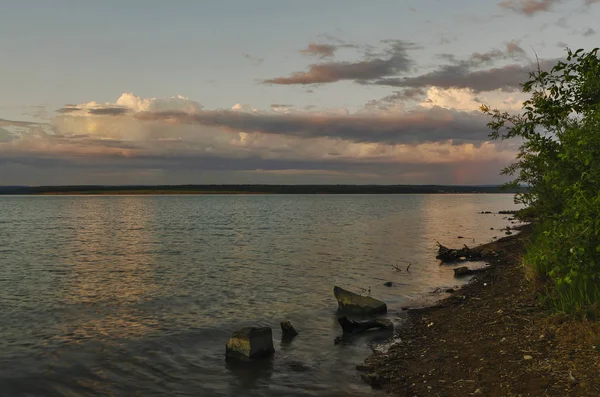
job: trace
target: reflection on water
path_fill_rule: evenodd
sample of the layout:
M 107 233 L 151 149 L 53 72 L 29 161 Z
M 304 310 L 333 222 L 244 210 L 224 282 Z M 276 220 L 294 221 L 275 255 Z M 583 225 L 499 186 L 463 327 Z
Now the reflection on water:
M 333 339 L 341 333 L 335 317 L 336 304 L 331 290 L 334 284 L 357 290 L 370 288 L 373 296 L 387 301 L 392 321 L 401 324 L 401 306 L 441 286 L 455 286 L 451 269 L 434 261 L 436 239 L 450 247 L 468 241 L 456 239 L 460 235 L 476 239 L 472 244 L 488 241 L 508 222 L 499 215 L 478 215 L 478 211 L 514 208 L 510 195 L 249 196 L 0 197 L 0 350 L 0 395 L 19 396 L 158 395 L 271 395 L 294 396 L 372 395 L 372 391 L 360 381 L 353 367 L 370 352 L 370 345 L 388 337 L 376 332 L 334 344 Z M 276 356 L 259 366 L 241 367 L 224 363 L 224 344 L 233 330 L 246 325 L 273 326 Z M 289 318 L 301 334 L 291 343 L 280 343 L 279 321 Z M 410 273 L 396 271 L 392 265 L 412 263 Z M 382 285 L 387 281 L 395 282 L 391 289 Z

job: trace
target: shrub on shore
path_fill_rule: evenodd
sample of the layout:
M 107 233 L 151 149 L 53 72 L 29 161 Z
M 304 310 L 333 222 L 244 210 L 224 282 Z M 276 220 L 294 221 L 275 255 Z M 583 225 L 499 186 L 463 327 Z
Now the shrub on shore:
M 575 52 L 569 51 L 565 61 L 560 61 L 549 71 L 538 70 L 531 73 L 530 80 L 523 84 L 523 91 L 532 95 L 523 105 L 523 112 L 516 115 L 482 106 L 482 111 L 491 116 L 490 126 L 492 139 L 518 138 L 521 142 L 516 161 L 501 172 L 514 177 L 513 185 L 526 184 L 531 188 L 516 195 L 515 200 L 528 206 L 528 211 L 536 214 L 539 222 L 533 239 L 523 260 L 532 273 L 552 284 L 546 296 L 558 311 L 583 313 L 600 302 L 600 60 L 597 48 L 588 52 L 580 49 Z

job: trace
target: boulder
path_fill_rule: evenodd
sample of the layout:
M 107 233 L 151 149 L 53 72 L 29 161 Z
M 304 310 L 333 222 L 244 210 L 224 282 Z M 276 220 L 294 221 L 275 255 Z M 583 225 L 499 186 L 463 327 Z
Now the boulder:
M 231 338 L 227 341 L 226 348 L 226 356 L 228 359 L 247 360 L 253 360 L 261 357 L 265 357 L 273 355 L 275 351 L 272 338 L 272 331 L 270 327 L 246 327 L 234 332 Z
M 366 315 L 378 314 L 387 312 L 387 305 L 382 301 L 366 296 L 362 296 L 351 292 L 339 287 L 335 286 L 333 291 L 338 303 L 338 312 L 347 314 Z
M 280 324 L 282 331 L 282 339 L 285 340 L 290 340 L 294 338 L 294 337 L 298 335 L 298 333 L 291 323 L 290 321 L 286 320 L 287 321 L 282 321 Z

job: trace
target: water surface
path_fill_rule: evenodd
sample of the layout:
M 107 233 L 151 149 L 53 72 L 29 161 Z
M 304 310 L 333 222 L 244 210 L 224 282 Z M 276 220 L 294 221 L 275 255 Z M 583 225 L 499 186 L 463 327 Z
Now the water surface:
M 486 242 L 502 233 L 496 229 L 509 224 L 504 215 L 479 215 L 478 211 L 513 209 L 512 195 L 473 195 L 245 195 L 193 196 L 0 196 L 0 396 L 152 396 L 175 395 L 204 396 L 302 396 L 374 395 L 370 388 L 361 383 L 353 366 L 369 355 L 371 343 L 387 336 L 375 334 L 335 346 L 332 340 L 341 333 L 335 317 L 336 303 L 331 292 L 334 284 L 386 300 L 390 318 L 401 326 L 401 307 L 439 287 L 457 285 L 450 268 L 435 261 L 436 239 L 448 246 Z M 233 330 L 245 325 L 273 326 L 276 354 L 271 363 L 249 369 L 226 365 L 223 346 Z M 291 344 L 281 344 L 278 323 L 289 318 L 301 333 Z M 405 267 L 412 262 L 410 273 L 396 271 L 392 266 Z M 382 285 L 387 281 L 395 282 L 391 289 Z

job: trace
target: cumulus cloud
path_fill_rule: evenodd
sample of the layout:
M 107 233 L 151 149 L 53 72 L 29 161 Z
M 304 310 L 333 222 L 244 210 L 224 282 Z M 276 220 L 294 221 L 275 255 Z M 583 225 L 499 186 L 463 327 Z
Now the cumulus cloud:
M 399 40 L 387 41 L 388 47 L 382 54 L 369 54 L 363 59 L 359 61 L 349 62 L 326 62 L 315 64 L 310 64 L 307 72 L 297 72 L 287 77 L 280 77 L 264 80 L 263 83 L 267 84 L 290 85 L 301 85 L 331 83 L 344 80 L 370 80 L 395 75 L 399 73 L 408 71 L 412 67 L 414 62 L 408 55 L 408 50 L 415 48 L 414 44 Z
M 533 16 L 538 13 L 551 11 L 552 7 L 556 4 L 562 0 L 505 0 L 498 3 L 499 6 L 512 11 L 528 16 Z M 592 1 L 592 2 L 597 0 L 585 0 L 588 1 Z

